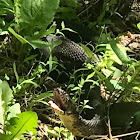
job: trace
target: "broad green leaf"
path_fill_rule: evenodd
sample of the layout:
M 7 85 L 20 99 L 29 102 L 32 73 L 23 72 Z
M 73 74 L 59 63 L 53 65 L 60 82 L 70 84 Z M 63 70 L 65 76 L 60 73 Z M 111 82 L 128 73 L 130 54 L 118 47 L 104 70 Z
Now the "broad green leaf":
M 140 31 L 140 23 L 138 23 L 137 26 Z
M 10 120 L 11 124 L 6 126 L 6 130 L 11 132 L 12 133 L 9 138 L 8 140 L 12 140 L 16 138 L 20 139 L 24 139 L 23 138 L 22 134 L 25 133 L 27 133 L 27 131 L 32 131 L 34 136 L 35 134 L 36 136 L 37 130 L 36 131 L 37 124 L 37 120 L 38 118 L 36 113 L 35 112 L 27 111 L 25 112 L 23 112 L 17 115 L 19 117 L 17 118 L 13 118 Z
M 21 0 L 21 25 L 24 32 L 24 35 L 31 35 L 29 34 L 33 33 L 34 29 L 36 29 L 36 27 L 40 27 L 38 28 L 45 30 L 48 26 L 52 22 L 57 8 L 58 8 L 59 4 L 59 0 Z
M 108 66 L 110 62 L 111 63 L 113 64 L 113 62 L 115 62 L 119 64 L 120 65 L 122 65 L 122 62 L 115 53 L 112 49 L 110 44 L 106 44 L 106 50 L 104 56 L 107 58 L 109 58 L 109 63 L 106 64 L 106 62 L 103 64 Z M 110 64 L 109 68 L 111 66 Z
M 8 29 L 22 44 L 24 44 L 28 43 L 28 41 L 20 35 L 15 32 L 10 26 Z
M 115 67 L 112 67 L 110 68 L 114 70 L 113 78 L 120 78 L 122 75 L 122 71 Z
M 10 135 L 2 134 L 0 132 L 0 140 L 10 140 Z
M 109 77 L 113 72 L 111 70 L 103 68 L 102 70 L 101 68 L 101 70 L 106 77 Z
M 123 63 L 129 63 L 130 61 L 128 58 L 127 54 L 125 53 L 127 52 L 123 52 L 125 51 L 121 49 L 120 50 L 119 45 L 115 44 L 118 43 L 114 40 L 111 40 L 110 43 L 112 49 L 117 56 L 121 61 Z
M 113 84 L 114 88 L 117 89 L 123 89 L 119 84 L 119 80 L 110 80 L 111 84 Z
M 20 104 L 18 103 L 16 103 L 10 107 L 9 108 L 7 112 L 9 112 L 7 118 L 7 120 L 9 120 L 14 117 L 16 117 L 18 116 L 16 115 L 21 113 L 20 108 Z
M 18 34 L 10 27 L 7 29 L 19 40 L 22 44 L 26 44 L 27 43 L 31 45 L 34 49 L 39 48 L 43 48 L 47 46 L 48 45 L 47 42 L 43 41 L 38 39 L 39 40 L 32 39 L 31 37 L 27 36 L 26 35 L 26 39 L 22 37 L 22 36 Z
M 48 43 L 39 39 L 36 40 L 31 38 L 32 37 L 27 36 L 25 37 L 28 41 L 28 42 L 34 49 L 39 48 L 43 48 L 49 45 L 48 44 Z
M 5 81 L 1 81 L 0 79 L 0 123 L 3 124 L 4 124 L 5 120 L 7 114 L 6 114 L 8 109 L 8 105 L 12 99 L 13 97 L 12 91 L 7 82 Z

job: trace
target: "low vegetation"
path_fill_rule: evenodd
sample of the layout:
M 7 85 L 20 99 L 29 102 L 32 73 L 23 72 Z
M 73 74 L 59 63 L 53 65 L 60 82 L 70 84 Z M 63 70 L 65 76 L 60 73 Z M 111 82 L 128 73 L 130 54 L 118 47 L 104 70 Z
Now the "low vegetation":
M 53 85 L 48 81 L 54 81 L 59 84 L 66 85 L 67 91 L 73 93 L 72 97 L 74 102 L 76 102 L 82 112 L 85 108 L 92 109 L 94 108 L 88 105 L 89 100 L 81 101 L 80 97 L 83 92 L 84 94 L 84 85 L 87 83 L 91 83 L 91 89 L 97 86 L 103 88 L 102 93 L 103 100 L 108 104 L 123 102 L 133 102 L 140 103 L 140 61 L 136 55 L 139 56 L 139 52 L 131 57 L 128 52 L 131 48 L 123 46 L 119 42 L 121 36 L 126 33 L 123 29 L 121 33 L 116 32 L 116 21 L 113 20 L 115 16 L 124 11 L 118 10 L 119 6 L 117 0 L 109 0 L 105 2 L 102 2 L 102 7 L 99 13 L 95 14 L 90 11 L 92 6 L 96 6 L 96 1 L 87 1 L 67 0 L 0 0 L 0 80 L 0 140 L 25 139 L 61 139 L 59 138 L 71 140 L 75 138 L 61 123 L 53 113 L 48 105 L 48 101 L 52 98 L 53 92 Z M 67 37 L 69 33 L 73 35 L 76 35 L 82 38 L 80 44 L 84 49 L 88 55 L 90 60 L 85 62 L 82 67 L 71 71 L 67 71 L 64 65 L 54 56 L 52 56 L 52 50 L 57 46 L 62 43 L 61 41 L 48 43 L 45 39 L 50 34 Z M 84 28 L 88 28 L 92 33 L 90 36 L 87 32 L 88 40 L 84 40 L 81 34 L 76 31 L 71 27 L 67 26 L 67 21 L 73 21 Z M 133 33 L 140 33 L 140 23 L 129 22 L 125 19 L 124 19 L 126 31 L 133 31 Z M 50 52 L 48 58 L 43 56 L 40 50 L 47 46 Z M 136 112 L 136 124 L 140 124 L 140 112 Z M 68 80 L 64 82 L 59 81 L 61 76 L 66 75 Z M 91 60 L 97 62 L 94 66 L 90 61 Z M 42 120 L 42 115 L 46 120 Z M 84 34 L 86 34 L 85 30 L 83 29 Z

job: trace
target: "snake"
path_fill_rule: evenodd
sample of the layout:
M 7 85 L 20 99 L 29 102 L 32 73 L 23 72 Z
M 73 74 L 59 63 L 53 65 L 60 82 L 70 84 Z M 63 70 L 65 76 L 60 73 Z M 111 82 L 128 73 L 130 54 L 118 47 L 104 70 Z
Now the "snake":
M 105 118 L 101 118 L 98 114 L 94 114 L 93 118 L 89 120 L 83 118 L 78 112 L 76 104 L 74 103 L 73 102 L 69 95 L 63 90 L 60 88 L 55 88 L 53 94 L 54 96 L 54 100 L 50 100 L 48 103 L 53 110 L 59 115 L 59 117 L 63 123 L 66 128 L 71 132 L 73 133 L 73 135 L 89 139 L 94 139 L 104 137 L 104 138 L 107 137 L 106 132 Z
M 72 100 L 68 94 L 63 90 L 60 88 L 55 88 L 53 94 L 54 98 L 53 102 L 52 100 L 48 102 L 48 103 L 52 109 L 56 112 L 66 128 L 76 136 L 77 136 L 89 139 L 97 139 L 102 138 L 107 139 L 107 135 L 106 118 L 101 117 L 99 114 L 92 114 L 93 116 L 93 118 L 89 120 L 88 119 L 84 119 L 79 113 L 76 104 L 74 104 Z M 83 48 L 79 45 L 71 40 L 58 37 L 50 37 L 46 39 L 50 42 L 53 40 L 55 42 L 61 39 L 62 41 L 62 43 L 54 48 L 52 52 L 52 54 L 58 58 L 59 60 L 63 60 L 63 62 L 69 62 L 73 64 L 79 63 L 80 65 L 84 63 L 88 58 L 88 56 Z

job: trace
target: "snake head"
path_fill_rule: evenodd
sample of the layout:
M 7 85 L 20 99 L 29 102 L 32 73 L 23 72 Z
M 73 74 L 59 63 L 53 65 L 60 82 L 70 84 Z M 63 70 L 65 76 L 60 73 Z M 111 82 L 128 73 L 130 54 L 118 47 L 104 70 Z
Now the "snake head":
M 77 114 L 78 112 L 76 110 L 76 106 L 73 102 L 70 97 L 65 91 L 60 88 L 55 88 L 53 92 L 54 98 L 54 100 L 53 101 L 49 101 L 48 103 L 55 112 L 59 115 L 61 114 L 62 115 L 66 114 L 68 115 L 73 114 Z

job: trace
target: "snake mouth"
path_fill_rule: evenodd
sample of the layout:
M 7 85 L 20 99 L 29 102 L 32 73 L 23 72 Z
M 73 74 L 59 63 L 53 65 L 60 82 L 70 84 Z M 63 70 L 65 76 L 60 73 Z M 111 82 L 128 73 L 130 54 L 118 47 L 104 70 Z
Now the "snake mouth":
M 54 100 L 53 101 L 49 101 L 48 103 L 53 110 L 58 114 L 64 114 L 64 113 L 66 110 L 67 109 L 66 106 L 67 99 L 66 98 L 65 93 L 62 89 L 58 88 L 56 88 L 56 90 L 55 88 L 53 92 L 54 98 Z
M 51 101 L 48 102 L 48 103 L 53 110 L 58 114 L 62 114 L 63 116 L 64 112 L 64 111 L 60 109 L 60 107 L 55 103 L 51 100 Z

